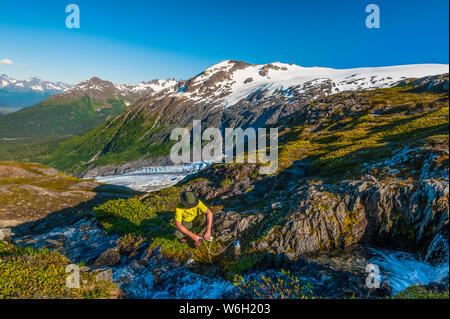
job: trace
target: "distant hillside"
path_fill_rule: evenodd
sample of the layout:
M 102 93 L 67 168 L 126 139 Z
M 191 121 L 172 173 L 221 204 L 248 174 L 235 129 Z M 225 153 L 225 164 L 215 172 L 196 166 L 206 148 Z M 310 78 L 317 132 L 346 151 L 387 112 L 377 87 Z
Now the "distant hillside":
M 92 78 L 79 84 L 71 89 L 61 94 L 54 95 L 35 105 L 10 114 L 0 115 L 0 137 L 7 138 L 37 137 L 66 136 L 80 133 L 97 126 L 123 111 L 131 104 L 142 96 L 160 89 L 175 82 L 174 80 L 160 81 L 158 80 L 139 84 L 135 86 L 116 84 L 96 78 Z

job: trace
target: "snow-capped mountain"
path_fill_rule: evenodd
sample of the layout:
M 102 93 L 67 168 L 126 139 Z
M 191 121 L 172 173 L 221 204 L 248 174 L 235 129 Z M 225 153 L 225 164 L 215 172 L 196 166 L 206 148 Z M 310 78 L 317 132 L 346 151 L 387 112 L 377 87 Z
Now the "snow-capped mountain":
M 133 92 L 147 91 L 154 92 L 158 92 L 165 89 L 173 86 L 177 84 L 179 82 L 174 79 L 169 79 L 163 80 L 155 79 L 150 81 L 144 82 L 142 82 L 136 85 L 125 85 L 126 89 L 127 89 Z
M 146 93 L 153 92 L 157 92 L 174 85 L 178 82 L 174 79 L 160 80 L 154 80 L 146 82 L 142 82 L 136 85 L 124 84 L 115 84 L 111 82 L 102 80 L 96 77 L 91 78 L 91 79 L 84 81 L 73 87 L 73 90 L 106 90 L 110 89 L 115 90 L 123 94 L 136 93 L 141 92 Z
M 448 65 L 430 64 L 367 68 L 359 68 L 342 70 L 315 67 L 307 68 L 291 64 L 275 63 L 260 65 L 254 65 L 244 62 L 228 60 L 212 66 L 193 78 L 162 87 L 159 91 L 150 93 L 139 99 L 113 120 L 114 125 L 100 127 L 75 142 L 93 146 L 90 152 L 80 155 L 85 163 L 92 165 L 92 170 L 88 175 L 106 175 L 126 173 L 146 166 L 163 165 L 171 165 L 164 155 L 164 150 L 168 149 L 169 137 L 173 127 L 192 127 L 193 120 L 202 120 L 202 127 L 230 128 L 239 127 L 244 129 L 248 127 L 260 128 L 269 125 L 282 126 L 295 115 L 299 118 L 298 122 L 314 125 L 327 109 L 313 103 L 322 101 L 330 95 L 347 91 L 355 91 L 391 87 L 408 81 L 412 78 L 419 78 L 448 73 Z M 96 167 L 96 161 L 103 156 L 118 156 L 129 148 L 138 149 L 128 163 L 120 167 L 112 166 L 108 168 Z M 442 76 L 435 81 L 440 81 L 443 87 L 448 84 L 448 77 Z M 161 157 L 153 161 L 152 154 L 157 154 Z M 129 145 L 121 144 L 125 141 L 135 141 Z M 435 80 L 429 78 L 423 83 L 429 83 Z M 129 89 L 121 87 L 121 94 Z M 102 139 L 101 143 L 93 142 Z
M 67 83 L 59 82 L 52 82 L 43 80 L 38 77 L 33 77 L 26 80 L 17 80 L 10 77 L 5 74 L 0 74 L 0 89 L 8 89 L 16 91 L 20 91 L 24 92 L 27 91 L 31 91 L 41 93 L 47 93 L 54 94 L 61 93 L 71 88 L 73 86 Z
M 346 91 L 389 87 L 406 78 L 418 78 L 430 75 L 449 73 L 449 66 L 440 64 L 424 64 L 382 67 L 377 67 L 346 69 L 336 69 L 321 67 L 303 67 L 293 64 L 286 64 L 277 62 L 259 65 L 253 65 L 240 61 L 226 60 L 208 68 L 201 74 L 187 81 L 183 87 L 177 89 L 172 95 L 186 97 L 193 101 L 204 102 L 215 102 L 224 107 L 230 107 L 243 100 L 252 98 L 257 94 L 259 100 L 276 96 L 294 99 L 299 96 L 309 97 L 310 93 L 318 90 L 327 95 Z
M 280 119 L 288 115 L 311 102 L 333 94 L 348 91 L 353 91 L 391 87 L 406 79 L 449 73 L 449 66 L 441 64 L 425 64 L 347 69 L 336 69 L 321 67 L 303 67 L 293 64 L 286 64 L 277 62 L 259 65 L 253 65 L 241 61 L 227 60 L 210 67 L 198 75 L 186 81 L 181 81 L 176 85 L 154 94 L 152 98 L 146 99 L 144 107 L 158 113 L 165 112 L 164 108 L 171 108 L 160 101 L 166 101 L 172 105 L 177 105 L 177 114 L 182 122 L 187 121 L 193 117 L 199 119 L 214 118 L 213 124 L 218 125 L 216 120 L 221 119 L 223 125 L 230 127 L 263 126 L 276 123 Z M 180 114 L 186 110 L 190 110 L 185 116 Z M 156 104 L 160 110 L 154 110 Z M 163 117 L 158 120 L 163 121 Z
M 101 99 L 105 97 L 113 97 L 117 99 L 122 99 L 128 106 L 134 101 L 139 98 L 149 94 L 158 92 L 164 89 L 168 88 L 177 84 L 177 81 L 173 79 L 161 80 L 154 80 L 146 82 L 142 82 L 136 85 L 124 84 L 117 84 L 103 80 L 97 77 L 94 77 L 88 80 L 83 81 L 64 93 L 63 96 L 86 94 L 98 99 Z
M 62 93 L 70 89 L 73 85 L 61 82 L 51 82 L 43 80 L 37 77 L 30 78 L 26 80 L 19 80 L 12 78 L 5 74 L 0 74 L 0 107 L 4 106 L 11 107 L 18 109 L 25 106 L 30 106 L 39 102 L 52 95 Z
M 141 98 L 167 88 L 177 83 L 174 79 L 146 81 L 135 85 L 117 84 L 95 77 L 82 82 L 59 94 L 50 95 L 50 93 L 43 94 L 34 92 L 30 93 L 22 93 L 14 92 L 13 100 L 10 92 L 5 95 L 0 89 L 0 103 L 5 96 L 11 100 L 4 106 L 17 105 L 18 98 L 26 95 L 31 102 L 30 96 L 34 98 L 37 102 L 23 106 L 34 105 L 25 109 L 0 117 L 0 137 L 16 137 L 68 135 L 77 134 L 97 126 L 119 114 Z M 38 86 L 33 81 L 29 81 L 29 85 Z M 9 77 L 8 83 L 14 82 Z

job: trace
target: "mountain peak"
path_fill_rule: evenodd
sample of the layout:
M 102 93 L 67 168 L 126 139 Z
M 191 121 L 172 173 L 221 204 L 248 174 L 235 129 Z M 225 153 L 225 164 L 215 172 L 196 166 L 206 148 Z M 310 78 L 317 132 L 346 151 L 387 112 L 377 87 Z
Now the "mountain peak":
M 58 94 L 66 91 L 72 87 L 72 85 L 61 82 L 52 82 L 43 80 L 39 77 L 32 77 L 25 80 L 17 80 L 12 78 L 6 74 L 1 74 L 0 79 L 0 89 L 4 89 L 13 90 L 19 92 L 33 91 L 41 93 Z
M 351 90 L 357 90 L 388 87 L 404 79 L 413 77 L 417 78 L 429 75 L 448 73 L 448 65 L 432 64 L 411 65 L 346 69 L 335 69 L 324 67 L 302 67 L 297 65 L 278 62 L 257 65 L 235 60 L 226 60 L 206 68 L 204 72 L 186 81 L 183 87 L 173 91 L 173 95 L 184 96 L 199 103 L 205 101 L 226 107 L 229 107 L 239 102 L 250 98 L 256 93 L 260 99 L 274 95 L 272 94 L 288 97 L 308 95 L 308 92 L 319 91 L 326 95 Z

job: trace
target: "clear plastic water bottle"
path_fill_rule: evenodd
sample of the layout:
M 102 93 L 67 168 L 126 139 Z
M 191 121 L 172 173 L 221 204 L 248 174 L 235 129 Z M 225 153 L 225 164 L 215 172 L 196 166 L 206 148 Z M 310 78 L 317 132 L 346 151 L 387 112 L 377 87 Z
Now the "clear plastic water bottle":
M 236 241 L 234 245 L 234 252 L 235 256 L 239 256 L 241 252 L 241 248 L 239 240 L 236 240 Z

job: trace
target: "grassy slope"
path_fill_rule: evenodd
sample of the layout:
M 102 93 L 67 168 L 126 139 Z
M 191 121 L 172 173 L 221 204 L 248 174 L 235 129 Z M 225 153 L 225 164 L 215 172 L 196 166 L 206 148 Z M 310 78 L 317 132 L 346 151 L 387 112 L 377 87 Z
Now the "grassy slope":
M 43 137 L 39 138 L 31 138 L 9 139 L 0 139 L 0 161 L 30 162 L 40 162 L 44 161 L 47 155 L 54 145 L 64 139 L 64 137 Z
M 23 222 L 42 220 L 63 209 L 72 208 L 71 214 L 81 213 L 106 200 L 121 197 L 129 197 L 136 192 L 113 188 L 89 181 L 67 176 L 53 169 L 40 164 L 9 162 L 0 162 L 0 221 L 7 221 L 11 219 Z M 96 273 L 81 272 L 80 289 L 70 289 L 66 287 L 66 266 L 72 263 L 69 259 L 57 252 L 44 249 L 37 250 L 25 247 L 20 247 L 0 241 L 0 299 L 23 298 L 114 298 L 121 297 L 121 292 L 114 283 L 100 282 L 95 281 Z
M 30 107 L 8 114 L 0 115 L 0 137 L 16 138 L 17 137 L 33 137 L 66 136 L 80 133 L 99 125 L 109 118 L 118 114 L 126 108 L 126 106 L 123 101 L 115 99 L 108 99 L 108 108 L 103 102 L 92 100 L 88 95 L 75 100 L 67 101 L 62 98 L 47 100 Z
M 95 278 L 95 274 L 80 272 L 80 288 L 70 288 L 66 287 L 66 279 L 68 275 L 65 268 L 72 263 L 65 257 L 56 252 L 45 249 L 37 250 L 26 248 L 20 248 L 13 245 L 0 241 L 0 299 L 51 299 L 56 298 L 60 299 L 97 298 L 117 298 L 120 294 L 120 290 L 114 283 L 104 282 L 96 282 Z
M 323 122 L 321 128 L 317 130 L 305 125 L 291 127 L 282 132 L 279 159 L 279 170 L 290 168 L 294 162 L 300 160 L 307 160 L 312 162 L 312 168 L 315 174 L 323 177 L 346 173 L 358 173 L 362 164 L 375 160 L 380 160 L 391 155 L 393 150 L 407 145 L 411 146 L 423 144 L 425 139 L 431 136 L 442 135 L 448 139 L 449 121 L 448 94 L 411 93 L 408 87 L 396 88 L 398 87 L 357 93 L 367 98 L 368 109 L 364 112 L 347 117 L 337 122 L 329 121 Z M 423 107 L 423 111 L 410 112 L 419 105 Z
M 138 193 L 131 190 L 116 188 L 112 188 L 90 180 L 84 180 L 65 175 L 55 170 L 40 164 L 11 162 L 0 162 L 0 220 L 16 219 L 22 221 L 29 221 L 41 219 L 53 213 L 68 209 L 75 211 L 85 209 L 89 209 L 109 199 L 124 197 L 130 197 Z
M 66 172 L 75 173 L 85 170 L 87 164 L 105 165 L 112 164 L 119 164 L 134 160 L 148 154 L 152 157 L 156 157 L 165 155 L 169 153 L 171 145 L 170 141 L 162 143 L 149 144 L 147 137 L 157 133 L 164 128 L 162 126 L 154 127 L 155 116 L 146 116 L 143 110 L 132 115 L 125 113 L 83 134 L 71 137 L 59 143 L 55 149 L 50 152 L 44 163 L 50 166 L 55 167 Z

